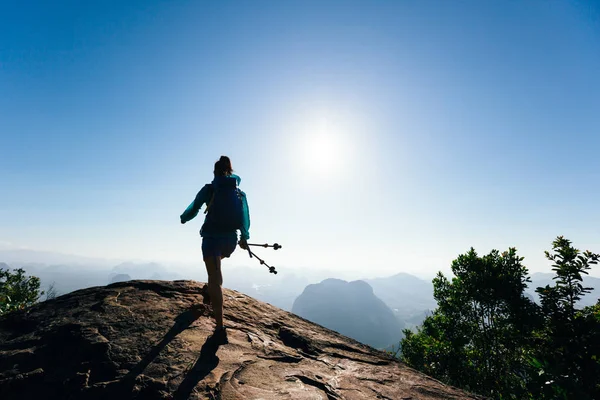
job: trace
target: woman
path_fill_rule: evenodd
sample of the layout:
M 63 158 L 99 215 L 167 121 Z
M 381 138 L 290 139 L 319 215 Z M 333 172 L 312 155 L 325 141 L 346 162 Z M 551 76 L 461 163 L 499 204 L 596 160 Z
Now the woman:
M 223 304 L 222 285 L 221 260 L 230 256 L 235 249 L 238 241 L 237 230 L 240 229 L 240 247 L 248 250 L 247 243 L 250 223 L 248 206 L 245 193 L 238 189 L 241 178 L 233 173 L 232 165 L 230 159 L 224 155 L 214 164 L 214 179 L 212 183 L 206 185 L 199 191 L 194 200 L 183 213 L 180 217 L 182 225 L 196 217 L 203 204 L 207 204 L 205 221 L 200 231 L 202 242 L 202 252 L 208 275 L 208 292 L 214 315 L 216 325 L 215 334 L 226 334 L 223 322 Z

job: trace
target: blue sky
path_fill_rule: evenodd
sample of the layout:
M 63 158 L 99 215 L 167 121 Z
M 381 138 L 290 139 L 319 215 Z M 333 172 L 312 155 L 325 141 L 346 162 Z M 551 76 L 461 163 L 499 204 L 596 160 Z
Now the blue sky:
M 271 255 L 271 262 L 284 268 L 329 269 L 358 277 L 410 272 L 431 277 L 438 270 L 447 271 L 453 258 L 473 245 L 480 253 L 515 245 L 532 271 L 549 269 L 542 255 L 556 235 L 566 235 L 580 248 L 600 252 L 600 158 L 600 3 L 589 1 L 301 1 L 207 2 L 179 1 L 16 1 L 0 3 L 0 239 L 4 247 L 18 246 L 100 257 L 201 263 L 198 220 L 182 227 L 177 218 L 205 182 L 210 181 L 213 163 L 222 153 L 230 156 L 250 201 L 253 241 L 283 243 L 286 249 Z M 238 251 L 230 263 L 242 266 L 254 262 Z

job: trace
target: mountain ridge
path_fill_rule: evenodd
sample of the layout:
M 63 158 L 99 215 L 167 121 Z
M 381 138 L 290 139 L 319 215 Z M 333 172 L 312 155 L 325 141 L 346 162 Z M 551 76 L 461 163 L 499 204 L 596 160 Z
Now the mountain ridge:
M 328 278 L 319 283 L 308 285 L 300 295 L 295 300 L 292 309 L 293 313 L 302 317 L 377 348 L 386 348 L 393 345 L 397 345 L 402 337 L 402 330 L 403 326 L 385 302 L 375 295 L 371 286 L 363 280 L 349 281 L 332 278 Z

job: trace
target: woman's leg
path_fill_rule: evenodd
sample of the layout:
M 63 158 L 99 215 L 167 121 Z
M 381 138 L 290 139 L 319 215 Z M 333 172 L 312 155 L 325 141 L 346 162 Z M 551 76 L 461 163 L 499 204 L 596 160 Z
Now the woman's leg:
M 223 282 L 221 270 L 221 257 L 217 256 L 209 256 L 204 259 L 206 266 L 208 277 L 208 290 L 213 310 L 217 330 L 223 327 L 223 305 L 222 282 Z
M 214 315 L 217 330 L 223 327 L 223 298 L 222 287 L 223 281 L 221 267 L 221 259 L 229 257 L 235 249 L 237 242 L 237 238 L 234 234 L 231 238 L 215 238 L 207 237 L 203 239 L 202 249 L 208 276 L 208 292 Z

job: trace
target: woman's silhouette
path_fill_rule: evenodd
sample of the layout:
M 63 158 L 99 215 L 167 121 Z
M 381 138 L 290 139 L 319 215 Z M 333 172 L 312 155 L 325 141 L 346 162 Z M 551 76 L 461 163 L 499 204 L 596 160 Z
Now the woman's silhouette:
M 232 165 L 230 159 L 224 155 L 214 164 L 214 179 L 212 183 L 206 185 L 199 191 L 194 200 L 183 213 L 180 217 L 182 225 L 196 217 L 203 204 L 207 205 L 205 212 L 207 214 L 201 230 L 203 258 L 206 266 L 208 277 L 208 292 L 212 306 L 216 325 L 215 334 L 226 336 L 223 321 L 223 306 L 221 260 L 230 256 L 235 249 L 238 242 L 237 230 L 240 230 L 240 247 L 246 250 L 250 227 L 249 211 L 245 193 L 237 188 L 242 179 L 233 173 Z

